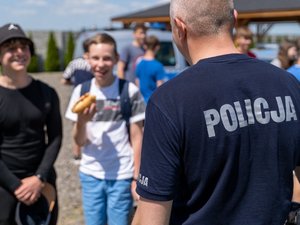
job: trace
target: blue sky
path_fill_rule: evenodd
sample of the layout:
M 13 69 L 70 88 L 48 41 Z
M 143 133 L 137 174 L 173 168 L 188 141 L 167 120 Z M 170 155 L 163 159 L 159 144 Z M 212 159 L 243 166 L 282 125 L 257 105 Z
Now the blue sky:
M 1 0 L 1 10 L 0 17 L 1 25 L 11 22 L 20 24 L 25 30 L 70 30 L 75 31 L 80 30 L 83 28 L 95 28 L 93 27 L 101 28 L 111 26 L 110 18 L 124 14 L 130 13 L 169 2 L 169 0 Z M 121 24 L 115 23 L 117 26 Z
M 51 30 L 78 31 L 84 28 L 99 28 L 108 27 L 111 25 L 110 18 L 121 15 L 134 12 L 169 2 L 171 0 L 89 0 L 2 0 L 0 17 L 1 25 L 10 22 L 18 23 L 26 30 Z M 293 24 L 279 24 L 274 26 L 269 33 L 278 34 L 296 34 L 300 35 L 300 26 L 297 22 Z M 120 23 L 112 23 L 116 26 L 120 26 Z

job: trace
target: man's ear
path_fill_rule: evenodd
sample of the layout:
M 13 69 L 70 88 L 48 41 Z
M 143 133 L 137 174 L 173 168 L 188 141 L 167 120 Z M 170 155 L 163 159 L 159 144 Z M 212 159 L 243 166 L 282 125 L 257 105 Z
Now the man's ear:
M 176 26 L 177 30 L 177 34 L 179 39 L 185 39 L 187 34 L 186 25 L 182 20 L 178 18 L 174 18 L 174 25 Z
M 238 25 L 238 20 L 237 17 L 238 19 L 238 14 L 237 10 L 234 9 L 234 27 L 237 27 Z

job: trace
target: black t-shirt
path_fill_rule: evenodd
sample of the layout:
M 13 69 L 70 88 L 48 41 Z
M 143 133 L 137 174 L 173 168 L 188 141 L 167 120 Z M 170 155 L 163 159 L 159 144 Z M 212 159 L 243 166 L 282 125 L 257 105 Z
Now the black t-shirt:
M 289 210 L 292 193 L 292 171 L 296 165 L 300 165 L 300 84 L 292 76 L 280 69 L 266 63 L 242 54 L 230 54 L 202 60 L 162 86 L 152 96 L 147 106 L 141 165 L 137 191 L 144 198 L 160 201 L 174 200 L 171 217 L 171 224 L 231 225 L 262 224 L 274 225 L 283 224 Z
M 54 89 L 39 81 L 33 80 L 27 87 L 14 90 L 5 88 L 0 85 L 0 175 L 0 186 L 12 191 L 21 183 L 18 180 L 38 173 L 47 178 L 49 182 L 53 183 L 53 165 L 58 154 L 60 148 L 62 137 L 62 128 L 58 96 Z

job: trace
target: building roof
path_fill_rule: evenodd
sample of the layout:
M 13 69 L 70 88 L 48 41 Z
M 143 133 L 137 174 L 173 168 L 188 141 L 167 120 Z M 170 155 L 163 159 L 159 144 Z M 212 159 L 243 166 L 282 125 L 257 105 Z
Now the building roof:
M 300 21 L 300 0 L 263 0 L 263 4 L 261 0 L 234 0 L 235 7 L 238 12 L 238 19 L 240 23 L 246 24 L 250 22 L 258 22 L 285 21 Z M 116 21 L 123 22 L 124 25 L 129 24 L 133 22 L 169 22 L 169 9 L 170 3 L 165 4 L 150 8 L 140 11 L 111 18 L 111 21 Z
M 166 4 L 154 7 L 144 10 L 132 13 L 126 14 L 111 18 L 112 21 L 120 21 L 124 23 L 131 22 L 168 22 L 169 20 L 169 10 L 170 4 L 168 3 Z

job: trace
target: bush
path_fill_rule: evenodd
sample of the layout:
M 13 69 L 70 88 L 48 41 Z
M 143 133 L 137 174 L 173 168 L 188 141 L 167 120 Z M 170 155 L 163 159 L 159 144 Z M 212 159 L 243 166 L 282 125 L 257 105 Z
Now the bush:
M 39 72 L 39 69 L 38 58 L 36 54 L 35 54 L 31 56 L 31 60 L 29 65 L 27 69 L 27 71 L 32 73 L 35 72 Z M 29 37 L 33 42 L 32 34 L 31 32 L 29 35 Z M 34 51 L 35 53 L 35 48 Z
M 31 61 L 27 69 L 27 71 L 31 73 L 38 72 L 39 72 L 38 58 L 37 55 L 33 55 L 31 58 Z
M 66 67 L 73 58 L 73 55 L 75 47 L 74 39 L 73 34 L 74 33 L 70 32 L 68 33 L 67 48 L 65 52 L 64 59 L 64 67 Z
M 60 65 L 59 52 L 53 32 L 50 32 L 49 35 L 48 45 L 46 58 L 45 65 L 45 71 L 49 72 L 54 71 L 59 71 L 60 69 Z

